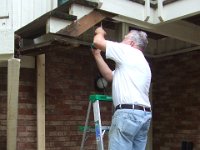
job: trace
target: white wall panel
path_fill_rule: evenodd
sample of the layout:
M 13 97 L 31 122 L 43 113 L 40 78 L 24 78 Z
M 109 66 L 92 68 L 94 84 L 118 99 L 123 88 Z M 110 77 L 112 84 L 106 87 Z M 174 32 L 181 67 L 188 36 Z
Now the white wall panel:
M 33 7 L 34 11 L 33 9 L 34 15 L 34 19 L 39 17 L 39 15 L 40 17 L 42 13 L 43 15 L 46 11 L 43 5 L 44 5 L 44 0 L 43 1 L 39 0 L 34 0 L 34 5 L 33 3 L 34 6 Z
M 13 29 L 14 31 L 20 28 L 21 26 L 21 10 L 22 12 L 21 5 L 21 0 L 14 0 L 12 1 L 13 5 Z
M 12 57 L 14 52 L 14 31 L 15 31 L 31 22 L 45 13 L 57 7 L 57 0 L 0 0 L 0 51 L 0 60 L 5 60 L 8 58 Z
M 32 21 L 33 19 L 33 0 L 21 0 L 21 26 L 23 26 Z
M 12 0 L 13 6 L 13 29 L 16 30 L 17 30 L 22 27 L 26 25 L 37 18 L 49 11 L 57 7 L 57 0 Z
M 0 30 L 0 60 L 6 60 L 6 58 L 12 56 L 12 55 L 14 52 L 14 32 L 11 30 Z
M 4 30 L 11 29 L 12 27 L 12 3 L 11 1 L 13 0 L 1 0 L 0 3 L 0 30 Z
M 1 0 L 0 5 L 0 18 L 7 18 L 9 16 L 8 9 L 8 0 Z

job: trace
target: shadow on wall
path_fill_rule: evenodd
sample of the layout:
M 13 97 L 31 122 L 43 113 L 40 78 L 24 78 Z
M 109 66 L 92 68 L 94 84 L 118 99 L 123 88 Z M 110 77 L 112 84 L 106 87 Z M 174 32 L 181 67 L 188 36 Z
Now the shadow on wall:
M 193 142 L 183 141 L 181 146 L 181 150 L 193 150 Z

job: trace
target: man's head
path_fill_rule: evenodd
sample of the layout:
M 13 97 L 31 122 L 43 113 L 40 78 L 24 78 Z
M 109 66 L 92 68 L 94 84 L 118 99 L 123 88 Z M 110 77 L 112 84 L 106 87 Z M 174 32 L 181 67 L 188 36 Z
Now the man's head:
M 131 30 L 125 37 L 123 41 L 122 41 L 123 43 L 131 45 L 131 46 L 136 48 L 142 51 L 144 51 L 148 43 L 147 34 L 145 32 L 136 30 Z

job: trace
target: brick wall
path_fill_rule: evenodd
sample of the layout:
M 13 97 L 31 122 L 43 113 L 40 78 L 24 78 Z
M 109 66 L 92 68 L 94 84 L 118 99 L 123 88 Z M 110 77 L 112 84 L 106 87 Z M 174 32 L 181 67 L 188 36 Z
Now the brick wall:
M 33 69 L 21 69 L 20 72 L 20 78 L 19 99 L 19 103 L 18 130 L 18 134 L 17 141 L 18 143 L 17 148 L 20 150 L 31 150 L 36 149 L 36 111 L 35 90 L 35 70 Z M 6 139 L 7 131 L 6 133 L 7 125 L 7 74 L 7 68 L 0 68 L 0 150 L 6 150 Z
M 193 141 L 195 150 L 200 149 L 200 136 L 199 115 L 198 110 L 200 110 L 200 64 L 200 53 L 197 51 L 168 57 L 149 59 L 152 68 L 153 78 L 153 140 L 154 150 L 181 150 L 181 141 Z M 84 125 L 88 103 L 88 95 L 95 93 L 101 93 L 94 90 L 94 80 L 98 72 L 94 61 L 90 51 L 86 48 L 82 47 L 76 49 L 66 50 L 62 47 L 57 47 L 56 51 L 51 51 L 46 54 L 46 150 L 79 150 L 83 133 L 78 130 L 79 125 Z M 26 69 L 22 68 L 20 72 L 19 114 L 18 127 L 18 150 L 24 149 L 29 150 L 37 150 L 36 137 L 36 82 L 35 69 Z M 0 68 L 0 150 L 6 150 L 6 100 L 7 68 Z M 101 103 L 101 108 L 103 111 L 102 118 L 104 125 L 110 125 L 112 110 L 112 105 L 107 103 Z M 90 134 L 86 143 L 86 149 L 95 149 L 95 134 Z M 93 115 L 91 114 L 90 124 L 93 125 Z M 107 135 L 105 138 L 107 142 Z
M 89 101 L 88 98 L 90 94 L 99 93 L 94 88 L 94 80 L 98 73 L 96 65 L 91 53 L 90 49 L 84 47 L 70 50 L 64 50 L 62 46 L 56 50 L 58 51 L 51 52 L 46 54 L 46 150 L 79 150 L 80 148 L 82 136 L 83 133 L 79 131 L 79 126 L 84 125 Z M 101 103 L 101 109 L 104 112 L 102 117 L 104 122 L 102 123 L 109 125 L 110 123 L 112 112 L 112 104 Z M 86 149 L 96 149 L 95 140 L 95 134 L 90 133 L 85 145 L 86 145 Z M 90 116 L 91 121 L 90 125 L 93 125 L 93 117 L 92 112 Z
M 200 106 L 200 51 L 196 51 L 194 52 L 190 52 L 183 54 L 176 55 L 168 57 L 152 59 L 151 64 L 153 72 L 153 136 L 153 143 L 154 147 L 153 150 L 180 150 L 182 141 L 190 141 L 194 143 L 195 150 L 200 150 L 200 113 L 199 114 Z
M 18 113 L 19 111 L 18 122 L 17 145 L 17 149 L 20 150 L 36 150 L 36 132 L 37 127 L 36 124 L 36 73 L 35 69 L 26 69 L 24 68 L 20 70 L 20 78 L 19 97 L 19 106 Z
M 5 68 L 1 68 L 0 66 L 0 149 L 2 150 L 6 150 L 6 133 L 7 135 L 6 128 L 6 121 L 7 105 L 7 69 Z
M 64 47 L 57 47 L 56 51 L 48 52 L 46 55 L 46 150 L 79 150 L 80 148 L 83 132 L 79 131 L 79 126 L 84 125 L 89 101 L 88 99 L 90 94 L 103 94 L 103 93 L 95 90 L 94 85 L 94 80 L 98 74 L 98 71 L 90 50 L 87 48 L 81 48 L 69 50 L 65 50 Z M 37 150 L 37 139 L 36 108 L 36 73 L 35 69 L 27 69 L 21 68 L 20 73 L 19 102 L 19 106 L 17 148 L 19 150 Z M 6 150 L 6 116 L 7 110 L 6 106 L 7 96 L 7 68 L 0 68 L 0 145 L 0 150 Z M 103 125 L 109 125 L 110 123 L 112 112 L 112 104 L 103 102 L 101 105 Z M 85 145 L 86 149 L 96 149 L 95 138 L 95 133 L 89 135 Z M 93 111 L 90 116 L 90 125 L 93 125 Z M 110 90 L 108 90 L 106 94 L 110 94 Z M 107 136 L 105 136 L 105 140 L 107 141 Z

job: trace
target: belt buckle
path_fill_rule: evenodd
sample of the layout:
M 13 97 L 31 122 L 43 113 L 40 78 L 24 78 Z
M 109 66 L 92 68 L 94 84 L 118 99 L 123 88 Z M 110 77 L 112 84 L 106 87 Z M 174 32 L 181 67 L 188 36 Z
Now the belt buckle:
M 146 111 L 146 107 L 142 106 L 143 107 L 143 111 Z
M 146 110 L 147 112 L 150 111 L 151 113 L 151 107 L 149 107 L 149 111 L 148 109 L 147 111 L 148 107 L 143 107 L 145 112 Z
M 132 109 L 134 109 L 134 103 L 132 106 Z

